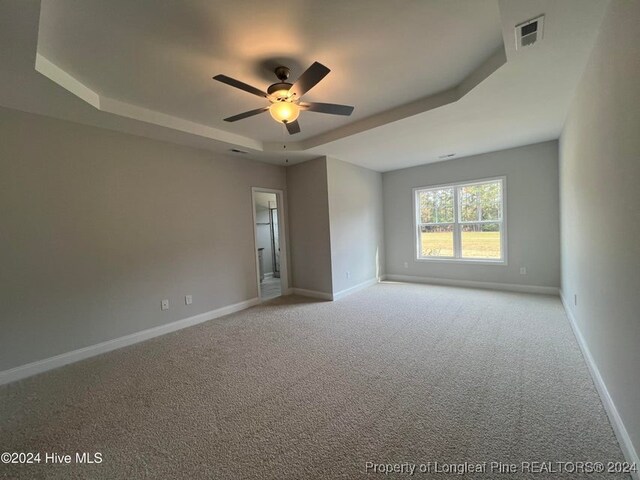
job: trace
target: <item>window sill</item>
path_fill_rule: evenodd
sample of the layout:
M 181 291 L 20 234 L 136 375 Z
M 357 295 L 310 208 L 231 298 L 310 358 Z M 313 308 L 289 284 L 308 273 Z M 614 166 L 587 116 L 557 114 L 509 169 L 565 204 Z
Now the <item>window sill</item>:
M 439 263 L 469 264 L 480 265 L 507 266 L 508 264 L 506 260 L 497 260 L 477 259 L 479 260 L 471 259 L 445 258 L 417 258 L 413 260 L 416 262 Z

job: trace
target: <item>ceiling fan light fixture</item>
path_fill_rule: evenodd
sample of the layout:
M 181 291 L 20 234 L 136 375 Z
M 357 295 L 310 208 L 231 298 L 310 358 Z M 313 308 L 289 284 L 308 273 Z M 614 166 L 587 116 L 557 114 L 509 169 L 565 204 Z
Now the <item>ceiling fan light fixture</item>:
M 298 117 L 300 113 L 300 107 L 295 103 L 287 101 L 276 101 L 269 106 L 269 111 L 272 117 L 277 121 L 281 123 L 290 123 L 295 121 Z
M 273 119 L 285 125 L 290 136 L 301 132 L 297 119 L 301 110 L 326 114 L 349 116 L 355 110 L 353 106 L 326 103 L 307 102 L 299 104 L 300 99 L 329 73 L 330 69 L 318 62 L 314 62 L 311 66 L 300 75 L 293 84 L 286 81 L 289 77 L 290 71 L 286 66 L 278 66 L 274 71 L 279 81 L 269 86 L 266 92 L 243 82 L 222 74 L 215 75 L 212 79 L 257 96 L 265 98 L 269 101 L 270 105 L 238 114 L 224 119 L 227 122 L 233 122 L 255 116 L 268 110 Z

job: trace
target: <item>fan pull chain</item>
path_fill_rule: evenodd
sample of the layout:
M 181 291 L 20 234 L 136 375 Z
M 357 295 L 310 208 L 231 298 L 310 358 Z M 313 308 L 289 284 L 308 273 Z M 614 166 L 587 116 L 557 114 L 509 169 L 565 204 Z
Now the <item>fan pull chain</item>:
M 281 135 L 283 147 L 284 156 L 285 160 L 285 164 L 289 163 L 289 159 L 287 157 L 286 147 L 285 138 L 285 134 L 286 126 L 283 122 L 282 125 L 282 135 Z

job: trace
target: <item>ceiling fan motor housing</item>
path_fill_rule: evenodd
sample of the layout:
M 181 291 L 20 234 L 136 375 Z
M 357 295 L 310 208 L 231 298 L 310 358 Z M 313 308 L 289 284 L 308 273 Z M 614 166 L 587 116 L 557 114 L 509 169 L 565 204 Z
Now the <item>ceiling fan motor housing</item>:
M 267 92 L 269 95 L 273 95 L 277 92 L 288 92 L 289 90 L 292 86 L 292 84 L 287 82 L 279 82 L 273 84 L 268 87 Z M 280 95 L 276 95 L 277 99 L 281 99 L 282 93 Z M 288 96 L 284 97 L 288 99 Z
M 289 78 L 290 73 L 290 69 L 285 66 L 279 66 L 274 69 L 275 75 L 281 82 L 275 83 L 268 87 L 267 92 L 269 95 L 273 95 L 279 100 L 284 100 L 288 99 L 288 95 L 285 95 L 289 90 L 292 86 L 292 84 L 285 81 Z

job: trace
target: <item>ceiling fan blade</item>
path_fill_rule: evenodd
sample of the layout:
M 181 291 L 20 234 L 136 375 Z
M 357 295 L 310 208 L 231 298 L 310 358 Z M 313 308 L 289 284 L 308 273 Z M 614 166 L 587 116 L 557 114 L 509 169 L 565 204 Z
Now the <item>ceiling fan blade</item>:
M 326 76 L 331 70 L 318 62 L 314 62 L 295 82 L 289 91 L 291 95 L 295 95 L 297 99 L 301 98 L 304 94 L 310 90 Z
M 257 88 L 240 81 L 232 78 L 225 75 L 220 74 L 213 77 L 213 79 L 242 90 L 255 95 L 266 98 L 269 98 L 267 93 L 262 91 Z
M 294 121 L 285 123 L 286 128 L 289 134 L 292 135 L 300 132 L 300 126 L 297 120 Z
M 265 107 L 253 110 L 244 112 L 231 117 L 225 118 L 224 121 L 229 122 L 233 122 L 247 118 L 261 113 L 266 111 L 270 108 L 268 107 Z
M 337 104 L 321 103 L 312 102 L 308 103 L 304 103 L 300 104 L 300 107 L 305 110 L 310 111 L 329 114 L 349 116 L 353 112 L 354 108 L 353 106 L 343 105 Z

